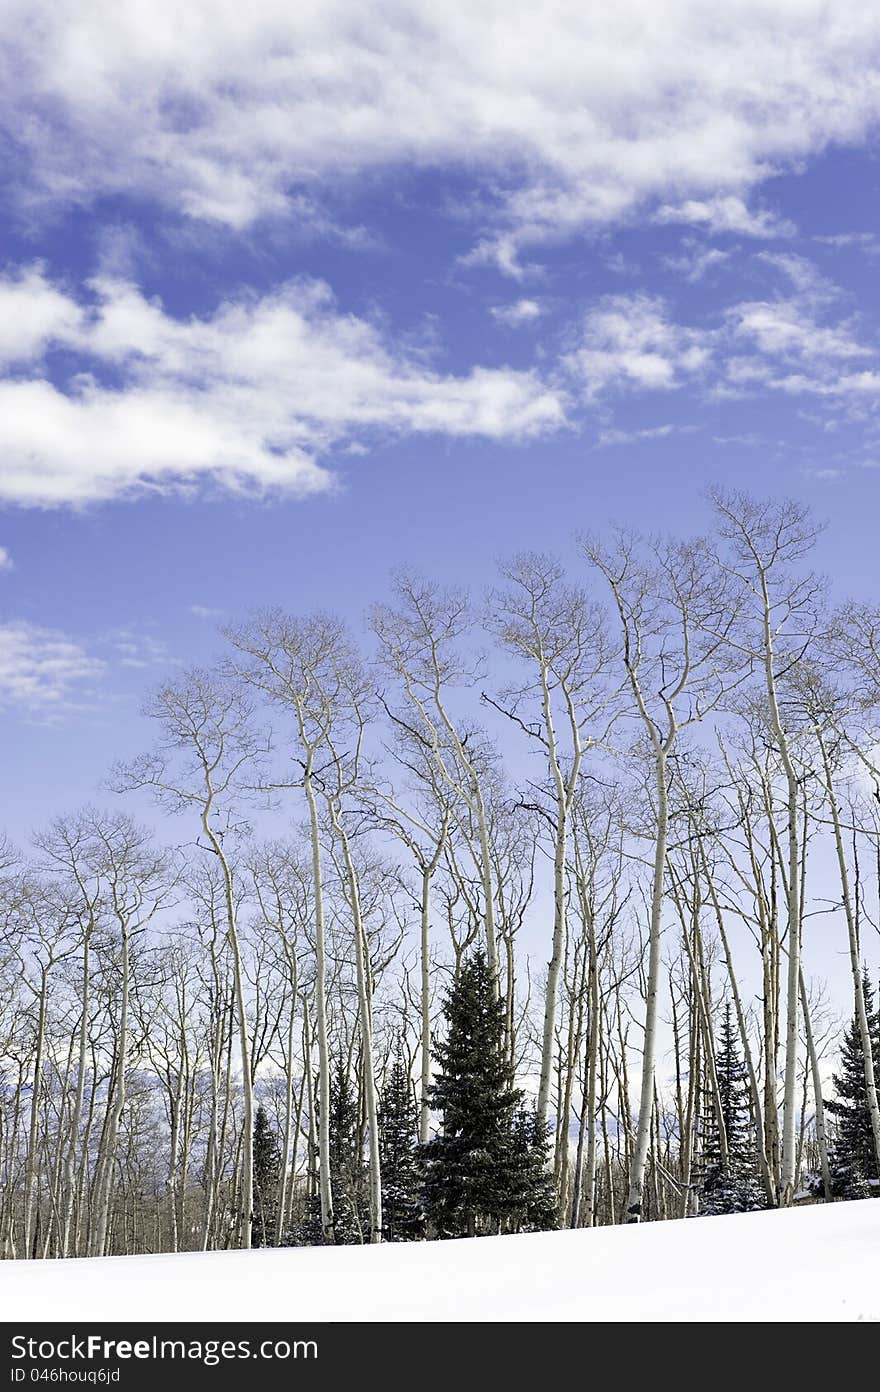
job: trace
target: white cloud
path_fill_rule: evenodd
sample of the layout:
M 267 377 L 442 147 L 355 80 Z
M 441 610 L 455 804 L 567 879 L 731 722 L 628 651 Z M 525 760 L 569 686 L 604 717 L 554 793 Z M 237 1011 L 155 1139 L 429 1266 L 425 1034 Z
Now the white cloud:
M 834 481 L 843 476 L 844 471 L 838 468 L 830 467 L 812 467 L 808 466 L 801 469 L 803 476 L 823 482 L 829 482 Z
M 0 622 L 0 707 L 19 707 L 40 719 L 51 718 L 79 705 L 89 693 L 90 685 L 100 677 L 104 669 L 103 663 L 89 654 L 80 642 L 60 632 L 22 621 Z
M 720 395 L 745 391 L 774 390 L 792 394 L 809 394 L 829 398 L 857 398 L 875 395 L 880 378 L 868 363 L 876 363 L 877 351 L 859 340 L 853 318 L 827 322 L 827 311 L 839 295 L 837 288 L 818 274 L 810 263 L 799 257 L 768 257 L 768 261 L 785 274 L 797 293 L 787 298 L 739 303 L 726 314 L 727 352 L 723 382 L 717 389 Z
M 664 302 L 658 298 L 642 294 L 606 296 L 586 317 L 579 346 L 565 358 L 565 366 L 580 382 L 585 395 L 590 398 L 609 388 L 670 390 L 699 377 L 709 368 L 711 357 L 711 335 L 704 330 L 682 326 L 673 321 Z
M 665 205 L 658 210 L 655 220 L 660 223 L 691 224 L 704 227 L 712 233 L 732 233 L 755 238 L 785 238 L 795 235 L 796 229 L 792 223 L 766 210 L 751 210 L 740 196 L 727 195 L 704 199 L 689 199 L 678 205 Z
M 837 249 L 846 249 L 852 247 L 862 251 L 869 256 L 880 255 L 880 236 L 875 232 L 851 232 L 826 235 L 815 235 L 814 240 L 818 243 Z
M 830 303 L 839 298 L 841 293 L 839 287 L 821 273 L 814 263 L 804 256 L 791 252 L 760 252 L 757 257 L 757 261 L 781 273 L 804 303 L 816 306 Z
M 711 271 L 729 261 L 731 252 L 712 247 L 700 247 L 691 239 L 685 239 L 682 255 L 666 257 L 663 264 L 670 270 L 678 274 L 688 283 L 695 283 L 702 279 Z
M 846 399 L 855 404 L 859 399 L 872 400 L 880 395 L 880 371 L 869 370 L 860 372 L 844 372 L 837 375 L 824 377 L 796 372 L 774 378 L 768 385 L 791 394 L 810 393 L 820 397 Z
M 91 0 L 5 0 L 5 55 L 0 61 L 0 112 L 20 186 L 33 209 L 40 201 L 69 202 L 119 192 L 157 199 L 175 212 L 239 229 L 268 214 L 320 218 L 326 188 L 384 167 L 459 167 L 481 180 L 496 210 L 483 229 L 483 247 L 516 274 L 522 246 L 628 217 L 642 205 L 663 207 L 662 217 L 746 235 L 779 235 L 787 229 L 768 212 L 749 211 L 746 198 L 769 174 L 791 169 L 829 144 L 865 141 L 880 110 L 880 12 L 857 0 L 744 0 L 723 8 L 709 0 L 619 0 L 613 5 L 524 0 L 412 0 L 371 10 L 368 25 L 358 0 L 262 0 L 254 7 L 227 0 Z
M 590 403 L 616 392 L 637 393 L 667 391 L 690 386 L 712 401 L 773 392 L 822 398 L 824 412 L 867 413 L 880 395 L 880 351 L 864 334 L 860 316 L 839 312 L 845 295 L 803 256 L 762 253 L 756 261 L 784 279 L 786 292 L 773 299 L 739 301 L 703 323 L 681 324 L 667 300 L 643 294 L 615 295 L 600 299 L 585 316 L 575 347 L 563 358 L 563 367 L 580 386 L 582 396 Z M 674 429 L 668 425 L 633 430 L 610 423 L 599 433 L 599 447 L 664 437 Z
M 754 432 L 745 432 L 747 433 L 723 436 L 717 434 L 712 436 L 712 443 L 723 446 L 739 446 L 751 448 L 757 447 L 764 442 L 761 436 Z
M 103 636 L 101 640 L 102 646 L 108 649 L 119 668 L 144 669 L 156 666 L 166 667 L 174 660 L 171 656 L 167 644 L 163 641 L 132 626 L 113 630 Z
M 812 394 L 819 397 L 857 400 L 877 394 L 877 348 L 860 339 L 858 315 L 840 315 L 839 303 L 844 297 L 839 287 L 822 275 L 811 261 L 801 255 L 761 253 L 756 260 L 784 277 L 787 292 L 773 299 L 745 301 L 730 307 L 724 317 L 724 340 L 725 354 L 723 380 L 716 385 L 717 396 L 769 389 L 794 394 Z
M 508 327 L 520 327 L 526 324 L 533 323 L 544 313 L 541 303 L 534 299 L 523 298 L 506 305 L 493 307 L 491 311 L 492 317 L 497 321 Z
M 195 603 L 188 606 L 188 612 L 193 616 L 201 620 L 208 621 L 215 621 L 220 619 L 225 615 L 222 609 Z
M 564 399 L 531 372 L 476 367 L 461 377 L 434 372 L 419 358 L 392 351 L 375 325 L 339 311 L 326 285 L 311 281 L 290 282 L 271 294 L 224 302 L 210 318 L 175 320 L 128 282 L 103 278 L 90 283 L 91 301 L 85 306 L 53 289 L 38 270 L 11 283 L 17 296 L 26 283 L 38 302 L 56 306 L 29 334 L 25 355 L 36 373 L 0 380 L 0 445 L 3 451 L 0 499 L 30 505 L 76 504 L 156 490 L 211 484 L 230 490 L 304 495 L 330 488 L 334 480 L 318 456 L 335 447 L 345 448 L 349 434 L 433 433 L 501 439 L 528 438 L 564 423 Z M 87 367 L 61 387 L 39 375 L 40 355 L 58 345 L 72 350 Z M 11 343 L 13 362 L 25 354 Z
M 848 324 L 821 325 L 807 312 L 803 304 L 796 301 L 757 301 L 741 303 L 731 310 L 729 316 L 736 337 L 751 340 L 763 355 L 769 358 L 797 358 L 817 362 L 873 356 L 873 350 L 858 342 Z
M 664 439 L 674 435 L 695 433 L 700 428 L 694 425 L 684 426 L 667 423 L 656 427 L 648 427 L 629 431 L 611 428 L 600 431 L 597 442 L 597 448 L 601 448 Z
M 11 555 L 8 549 L 4 546 L 0 546 L 0 573 L 11 571 L 14 567 L 14 563 Z
M 25 363 L 40 356 L 48 342 L 73 333 L 81 318 L 80 310 L 67 294 L 50 284 L 38 266 L 24 269 L 17 275 L 0 280 L 0 367 L 12 363 Z

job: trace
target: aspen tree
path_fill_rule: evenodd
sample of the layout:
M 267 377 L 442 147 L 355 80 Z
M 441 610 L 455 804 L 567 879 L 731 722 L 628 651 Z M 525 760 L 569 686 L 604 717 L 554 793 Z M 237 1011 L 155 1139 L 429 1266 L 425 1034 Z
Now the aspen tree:
M 467 596 L 460 589 L 443 590 L 408 572 L 398 572 L 394 586 L 398 609 L 379 605 L 371 610 L 371 626 L 379 641 L 382 664 L 398 680 L 417 728 L 429 744 L 439 777 L 455 800 L 474 818 L 477 834 L 485 949 L 494 992 L 498 992 L 498 962 L 488 818 L 483 787 L 489 761 L 479 730 L 451 718 L 447 697 L 448 688 L 474 686 L 483 670 L 479 660 L 465 660 L 460 651 L 460 640 L 472 630 L 473 618 Z
M 14 929 L 20 941 L 20 972 L 22 981 L 36 1003 L 36 1018 L 33 1022 L 34 1040 L 32 1055 L 31 1095 L 23 1187 L 24 1199 L 22 1253 L 27 1259 L 34 1256 L 34 1228 L 37 1212 L 39 1122 L 44 1080 L 50 983 L 54 969 L 73 949 L 71 938 L 72 916 L 65 899 L 31 878 L 23 877 L 17 887 L 14 908 Z
M 130 1015 L 132 943 L 145 931 L 169 897 L 172 878 L 167 857 L 154 847 L 150 833 L 137 825 L 124 813 L 109 817 L 94 816 L 90 822 L 88 856 L 93 874 L 104 883 L 107 917 L 118 937 L 120 956 L 120 1008 L 113 1074 L 111 1079 L 109 1112 L 96 1167 L 92 1245 L 92 1255 L 99 1256 L 105 1253 L 110 1208 L 112 1179 L 121 1120 L 126 1100 Z
M 876 1160 L 880 1172 L 880 1088 L 876 1074 L 865 997 L 858 920 L 858 895 L 852 892 L 843 838 L 843 827 L 830 746 L 840 743 L 848 749 L 871 779 L 874 801 L 880 801 L 880 764 L 876 757 L 876 718 L 880 705 L 880 610 L 851 602 L 836 616 L 832 628 L 830 645 L 832 657 L 845 665 L 855 682 L 851 698 L 866 725 L 860 744 L 847 734 L 839 703 L 827 685 L 818 700 L 813 699 L 814 727 L 822 761 L 825 793 L 831 814 L 843 905 L 846 919 L 856 1021 L 861 1045 L 868 1108 Z M 878 876 L 880 885 L 880 837 L 875 836 Z
M 249 1028 L 238 920 L 236 873 L 227 845 L 227 838 L 234 843 L 244 829 L 239 820 L 241 800 L 256 783 L 266 739 L 254 730 L 252 706 L 240 689 L 223 674 L 192 668 L 176 681 L 158 689 L 146 706 L 146 714 L 157 722 L 164 742 L 157 751 L 115 768 L 115 785 L 121 790 L 142 788 L 151 791 L 163 807 L 174 813 L 189 813 L 197 818 L 206 847 L 219 866 L 222 883 L 226 938 L 232 959 L 234 996 L 244 1110 L 239 1224 L 240 1246 L 249 1249 L 253 1206 L 253 1157 L 254 1107 Z
M 432 1032 L 431 1011 L 431 961 L 430 952 L 431 888 L 445 850 L 450 824 L 449 795 L 437 772 L 429 744 L 406 724 L 395 720 L 392 713 L 390 717 L 395 737 L 389 751 L 396 766 L 413 776 L 420 803 L 426 804 L 425 809 L 408 807 L 386 780 L 379 782 L 367 802 L 376 825 L 399 839 L 414 859 L 419 877 L 419 951 L 420 973 L 419 1014 L 420 1022 L 419 1103 L 419 1142 L 425 1144 L 430 1136 L 430 1089 Z
M 758 503 L 748 495 L 716 489 L 709 494 L 719 521 L 719 536 L 726 548 L 720 562 L 737 588 L 744 619 L 735 635 L 728 628 L 726 636 L 761 672 L 772 734 L 785 778 L 787 818 L 787 971 L 785 1069 L 782 1132 L 782 1154 L 779 1201 L 783 1207 L 791 1203 L 795 1185 L 797 1083 L 799 1031 L 800 929 L 802 915 L 799 855 L 799 800 L 800 776 L 794 743 L 780 705 L 780 685 L 794 655 L 808 643 L 818 624 L 817 611 L 822 585 L 813 575 L 792 575 L 791 567 L 808 554 L 819 532 L 804 508 L 794 502 Z
M 607 714 L 610 702 L 607 675 L 611 654 L 604 613 L 582 591 L 565 583 L 562 568 L 552 558 L 523 552 L 500 568 L 509 587 L 491 592 L 488 603 L 491 626 L 502 644 L 530 666 L 527 682 L 506 687 L 497 703 L 543 754 L 550 786 L 554 911 L 551 953 L 547 971 L 537 1112 L 541 1125 L 547 1121 L 561 963 L 566 939 L 568 893 L 566 879 L 569 830 L 584 758 L 593 747 L 606 741 L 614 719 Z
M 320 615 L 302 622 L 276 609 L 258 614 L 248 626 L 226 632 L 229 642 L 248 661 L 241 676 L 291 717 L 295 754 L 301 770 L 301 778 L 291 777 L 285 786 L 301 786 L 307 803 L 312 867 L 316 966 L 315 989 L 315 1025 L 318 1054 L 318 1082 L 319 1182 L 322 1229 L 325 1241 L 333 1243 L 335 1235 L 330 1170 L 330 1064 L 328 1038 L 326 934 L 321 834 L 318 798 L 322 778 L 321 763 L 331 716 L 321 678 L 331 671 L 335 647 L 342 637 L 338 622 Z
M 640 722 L 650 750 L 654 783 L 654 854 L 649 922 L 643 1057 L 639 1109 L 626 1208 L 629 1222 L 641 1220 L 654 1097 L 654 1073 L 661 961 L 661 942 L 669 820 L 670 762 L 681 732 L 717 707 L 738 679 L 725 648 L 737 614 L 727 589 L 702 544 L 658 543 L 644 559 L 634 538 L 619 533 L 616 547 L 609 551 L 590 541 L 583 542 L 584 555 L 608 583 L 619 624 L 625 669 L 636 719 Z
M 307 926 L 314 918 L 313 887 L 310 867 L 294 844 L 274 841 L 252 856 L 249 866 L 255 898 L 263 921 L 277 938 L 286 973 L 288 996 L 288 1020 L 283 1060 L 285 1092 L 279 1187 L 274 1242 L 280 1247 L 285 1227 L 289 1195 L 289 1182 L 295 1133 L 294 1104 L 295 1033 L 300 997 L 300 958 L 302 951 L 300 936 L 305 936 Z

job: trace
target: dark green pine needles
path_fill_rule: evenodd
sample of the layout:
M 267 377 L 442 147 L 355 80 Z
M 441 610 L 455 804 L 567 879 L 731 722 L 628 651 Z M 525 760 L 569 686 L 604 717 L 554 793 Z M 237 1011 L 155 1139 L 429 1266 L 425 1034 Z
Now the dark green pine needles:
M 253 1139 L 253 1167 L 254 1211 L 252 1223 L 252 1246 L 256 1248 L 275 1245 L 281 1170 L 281 1157 L 277 1139 L 264 1108 L 261 1104 L 256 1111 Z
M 409 1067 L 399 1047 L 382 1092 L 380 1112 L 380 1160 L 382 1189 L 383 1241 L 415 1240 L 425 1235 L 425 1219 L 422 1198 L 422 1171 L 417 1146 L 417 1110 L 413 1095 Z
M 880 1179 L 869 1109 L 861 1036 L 855 1014 L 844 1033 L 838 1072 L 832 1075 L 836 1098 L 825 1102 L 825 1107 L 834 1119 L 835 1129 L 829 1155 L 833 1197 L 858 1198 L 870 1196 L 873 1187 L 870 1182 Z M 862 975 L 869 1032 L 871 1038 L 875 1080 L 880 1083 L 880 1009 L 875 1010 L 872 986 L 866 972 Z
M 548 1226 L 548 1204 L 552 1220 L 552 1202 L 544 1169 L 547 1151 L 546 1137 L 522 1107 L 522 1093 L 512 1085 L 505 1047 L 504 1007 L 495 994 L 485 955 L 479 950 L 469 958 L 444 1003 L 445 1038 L 436 1045 L 438 1072 L 431 1089 L 431 1105 L 441 1118 L 441 1132 L 423 1147 L 425 1209 L 435 1234 L 444 1238 L 519 1229 L 541 1216 L 540 1226 Z
M 766 1199 L 758 1177 L 757 1149 L 751 1111 L 747 1068 L 738 1051 L 732 1020 L 731 1006 L 727 1002 L 715 1054 L 715 1061 L 721 1117 L 721 1125 L 712 1092 L 707 1094 L 701 1130 L 700 1195 L 703 1214 L 722 1214 L 749 1211 L 766 1207 Z M 722 1123 L 727 1146 L 726 1164 L 721 1139 Z

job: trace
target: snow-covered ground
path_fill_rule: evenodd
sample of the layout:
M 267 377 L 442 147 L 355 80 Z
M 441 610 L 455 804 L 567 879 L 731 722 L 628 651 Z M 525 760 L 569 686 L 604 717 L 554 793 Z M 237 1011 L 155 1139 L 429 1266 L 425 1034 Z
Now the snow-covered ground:
M 880 1320 L 880 1201 L 865 1201 L 774 1212 L 583 1231 L 386 1246 L 123 1257 L 57 1262 L 0 1262 L 0 1307 L 4 1319 L 205 1320 L 458 1320 L 473 1321 L 576 1320 L 746 1320 L 751 1321 Z

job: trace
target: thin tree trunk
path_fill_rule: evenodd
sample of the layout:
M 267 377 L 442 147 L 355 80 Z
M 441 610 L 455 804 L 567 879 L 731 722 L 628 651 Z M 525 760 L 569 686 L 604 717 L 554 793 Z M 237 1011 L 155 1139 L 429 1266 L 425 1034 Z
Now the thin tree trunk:
M 313 784 L 314 750 L 309 746 L 307 750 L 304 784 L 309 813 L 314 889 L 316 971 L 315 986 L 315 1006 L 319 1081 L 318 1118 L 319 1184 L 322 1230 L 325 1242 L 332 1244 L 336 1240 L 330 1172 L 330 1073 L 326 1005 L 326 960 L 322 870 L 318 814 Z
M 880 1109 L 875 1074 L 872 1043 L 867 1013 L 861 964 L 859 960 L 860 949 L 856 917 L 850 885 L 838 805 L 827 747 L 821 731 L 817 729 L 817 736 L 822 756 L 826 790 L 831 811 L 842 896 L 848 932 L 848 943 L 856 1018 L 861 1047 L 866 1088 L 867 1103 L 877 1164 L 880 1174 Z

